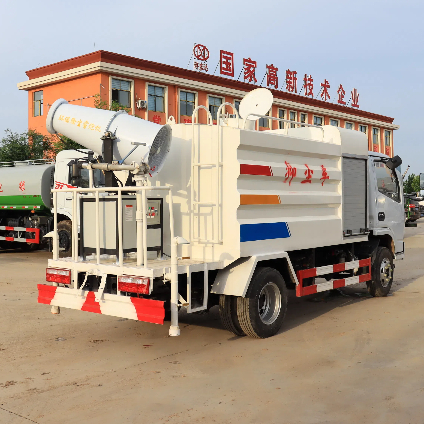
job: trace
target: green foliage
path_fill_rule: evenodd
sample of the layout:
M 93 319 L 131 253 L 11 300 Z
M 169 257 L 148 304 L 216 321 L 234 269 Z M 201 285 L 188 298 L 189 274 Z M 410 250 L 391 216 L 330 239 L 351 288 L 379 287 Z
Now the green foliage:
M 61 136 L 56 136 L 57 138 L 52 144 L 52 148 L 51 150 L 53 155 L 56 156 L 59 152 L 63 150 L 67 150 L 84 149 L 84 147 L 66 136 L 60 135 Z
M 16 133 L 8 129 L 5 131 L 6 135 L 0 140 L 0 162 L 18 161 L 54 158 L 61 150 L 76 149 L 80 149 L 84 147 L 64 136 L 45 136 L 33 130 L 29 130 L 22 133 Z
M 9 161 L 18 161 L 34 159 L 40 159 L 46 157 L 46 152 L 50 152 L 52 148 L 52 142 L 51 138 L 38 133 L 35 131 L 31 130 L 21 133 L 12 132 L 10 129 L 5 130 L 6 135 L 2 139 L 0 143 L 0 161 L 4 162 Z
M 404 193 L 411 194 L 411 193 L 415 193 L 420 191 L 420 176 L 413 173 L 410 173 L 404 182 Z
M 112 100 L 112 102 L 110 106 L 109 106 L 108 102 L 101 99 L 100 93 L 99 93 L 94 96 L 94 104 L 95 108 L 114 111 L 125 110 L 128 114 L 131 110 L 131 108 L 126 107 L 118 102 L 114 100 Z

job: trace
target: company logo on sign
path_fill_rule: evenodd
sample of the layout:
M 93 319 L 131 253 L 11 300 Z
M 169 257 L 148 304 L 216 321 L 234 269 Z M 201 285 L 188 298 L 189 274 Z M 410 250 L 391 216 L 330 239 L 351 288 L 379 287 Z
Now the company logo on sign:
M 24 192 L 25 190 L 25 181 L 21 181 L 19 184 L 19 187 L 20 191 Z

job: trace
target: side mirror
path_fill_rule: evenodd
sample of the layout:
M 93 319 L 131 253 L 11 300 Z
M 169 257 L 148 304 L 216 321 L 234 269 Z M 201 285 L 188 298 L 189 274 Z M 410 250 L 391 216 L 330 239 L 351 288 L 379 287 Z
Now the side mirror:
M 402 163 L 402 159 L 397 155 L 392 158 L 388 159 L 386 163 L 385 164 L 389 169 L 393 170 L 400 166 Z

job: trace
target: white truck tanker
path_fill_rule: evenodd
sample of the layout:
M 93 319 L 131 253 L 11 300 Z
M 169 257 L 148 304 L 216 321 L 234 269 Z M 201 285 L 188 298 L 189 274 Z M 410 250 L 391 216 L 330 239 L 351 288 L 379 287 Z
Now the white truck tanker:
M 38 302 L 51 305 L 54 314 L 62 307 L 155 323 L 163 325 L 166 310 L 171 312 L 170 336 L 179 335 L 178 310 L 183 307 L 190 313 L 205 310 L 218 303 L 223 326 L 234 334 L 262 338 L 276 334 L 281 328 L 287 308 L 287 289 L 294 288 L 298 297 L 364 282 L 373 296 L 386 296 L 391 289 L 395 259 L 402 258 L 404 250 L 403 195 L 398 169 L 402 160 L 368 152 L 367 137 L 360 132 L 328 126 L 320 127 L 298 123 L 298 128 L 291 128 L 293 122 L 285 121 L 287 128 L 260 132 L 253 129 L 256 120 L 269 111 L 269 92 L 259 89 L 247 95 L 240 106 L 240 115 L 223 116 L 224 104 L 219 108 L 217 125 L 212 125 L 212 117 L 204 106 L 196 107 L 191 124 L 177 124 L 171 119 L 167 125 L 161 126 L 124 114 L 71 105 L 62 99 L 55 102 L 48 113 L 47 128 L 52 133 L 62 133 L 105 158 L 106 163 L 78 162 L 72 169 L 72 178 L 78 178 L 83 169 L 89 172 L 89 188 L 53 188 L 53 259 L 49 260 L 46 275 L 47 284 L 38 284 Z M 72 205 L 72 256 L 60 259 L 58 234 L 59 196 L 65 190 Z M 126 185 L 114 186 L 112 175 L 113 171 L 126 171 L 130 176 Z M 105 173 L 106 187 L 95 187 L 93 174 L 98 169 Z M 200 108 L 206 109 L 208 125 L 197 124 L 195 119 Z

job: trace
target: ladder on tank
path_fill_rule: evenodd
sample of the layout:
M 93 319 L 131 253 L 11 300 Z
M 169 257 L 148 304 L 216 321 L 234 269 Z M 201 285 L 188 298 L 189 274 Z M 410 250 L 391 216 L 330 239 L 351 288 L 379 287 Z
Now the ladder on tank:
M 213 153 L 210 162 L 202 162 L 201 148 L 202 144 L 200 132 L 201 128 L 195 124 L 196 113 L 202 108 L 206 111 L 208 118 L 208 126 L 213 126 L 213 121 L 211 113 L 205 106 L 199 105 L 194 110 L 192 116 L 192 140 L 191 163 L 191 211 L 190 215 L 191 227 L 191 240 L 198 243 L 207 244 L 217 244 L 222 243 L 222 238 L 221 229 L 222 225 L 221 208 L 221 175 L 222 169 L 221 150 L 221 137 L 213 137 L 212 132 L 207 136 L 210 137 L 208 145 Z M 210 199 L 205 200 L 206 192 L 204 188 L 208 182 L 211 188 Z M 212 177 L 207 182 L 206 178 L 211 174 L 203 171 L 212 170 Z M 201 212 L 206 208 L 210 211 L 206 213 Z M 217 115 L 219 118 L 219 111 Z M 203 192 L 201 192 L 203 186 Z

